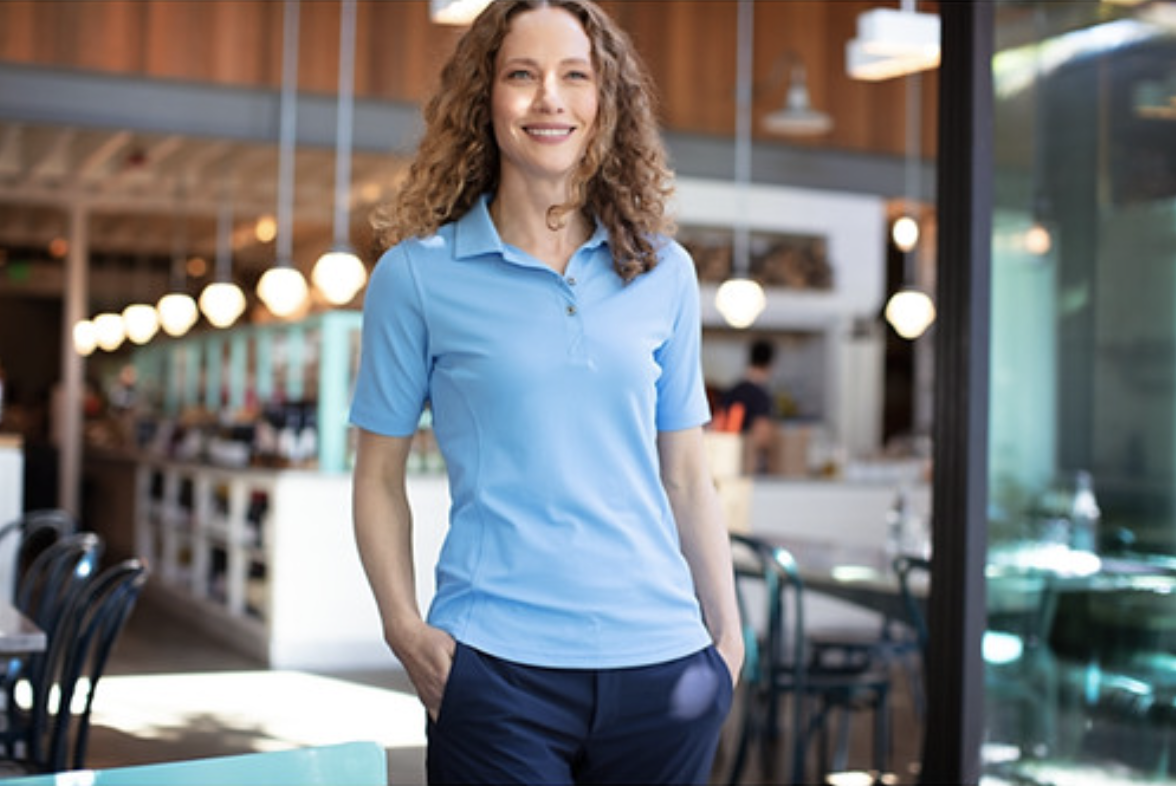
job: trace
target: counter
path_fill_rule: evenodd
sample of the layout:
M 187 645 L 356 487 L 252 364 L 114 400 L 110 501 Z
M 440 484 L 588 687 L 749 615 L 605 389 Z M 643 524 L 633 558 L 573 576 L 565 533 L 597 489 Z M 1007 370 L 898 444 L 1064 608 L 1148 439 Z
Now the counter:
M 134 463 L 134 549 L 153 567 L 146 597 L 166 604 L 169 611 L 273 668 L 335 670 L 385 668 L 396 663 L 383 640 L 379 618 L 356 551 L 352 527 L 350 474 L 302 470 L 232 469 L 142 457 Z M 842 540 L 862 545 L 885 543 L 885 516 L 896 491 L 890 484 L 816 480 L 756 480 L 750 483 L 749 529 L 804 540 Z M 408 489 L 414 513 L 416 586 L 419 607 L 426 611 L 434 593 L 434 568 L 447 525 L 450 492 L 444 474 L 411 474 Z M 874 625 L 873 616 L 815 596 L 809 600 L 816 626 Z M 926 516 L 930 503 L 929 489 L 921 485 L 910 490 L 914 509 Z

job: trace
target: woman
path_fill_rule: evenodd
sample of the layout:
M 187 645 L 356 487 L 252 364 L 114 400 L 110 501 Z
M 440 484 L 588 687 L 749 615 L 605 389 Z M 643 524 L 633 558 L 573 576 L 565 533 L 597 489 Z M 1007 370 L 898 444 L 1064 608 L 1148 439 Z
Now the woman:
M 698 293 L 691 259 L 665 236 L 670 179 L 653 114 L 649 83 L 626 36 L 599 9 L 584 0 L 497 0 L 473 23 L 443 70 L 439 91 L 426 107 L 424 137 L 405 184 L 376 227 L 388 249 L 374 271 L 366 299 L 362 359 L 351 417 L 359 432 L 354 482 L 355 531 L 364 567 L 379 607 L 387 643 L 405 668 L 428 713 L 429 782 L 704 783 L 743 655 L 726 530 L 704 455 L 701 427 L 709 415 L 701 376 Z M 416 607 L 405 468 L 413 434 L 427 402 L 451 483 L 450 527 L 437 568 L 437 591 L 426 623 Z

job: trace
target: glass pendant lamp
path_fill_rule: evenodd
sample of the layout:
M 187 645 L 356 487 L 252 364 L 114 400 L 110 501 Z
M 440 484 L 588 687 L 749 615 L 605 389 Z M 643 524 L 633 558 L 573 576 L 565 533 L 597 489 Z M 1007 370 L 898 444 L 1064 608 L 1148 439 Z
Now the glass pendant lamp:
M 340 6 L 340 38 L 339 85 L 337 116 L 334 221 L 334 247 L 317 260 L 312 272 L 312 282 L 331 305 L 342 305 L 351 301 L 367 281 L 367 270 L 349 244 L 350 167 L 353 106 L 354 41 L 355 37 L 356 11 L 356 0 L 343 0 Z
M 734 233 L 731 277 L 720 285 L 716 294 L 715 306 L 730 326 L 740 329 L 750 327 L 766 307 L 766 298 L 762 286 L 749 276 L 750 256 L 750 231 L 747 221 L 746 205 L 742 204 L 738 212 Z M 751 165 L 751 104 L 753 6 L 750 0 L 740 0 L 738 9 L 736 103 L 736 184 L 740 201 L 745 203 Z
M 257 294 L 269 310 L 279 318 L 291 317 L 305 305 L 309 292 L 305 278 L 294 265 L 292 227 L 296 117 L 299 20 L 299 5 L 297 0 L 286 0 L 284 11 L 282 89 L 281 93 L 278 200 L 277 212 L 278 226 L 277 242 L 278 250 L 276 264 L 264 273 L 257 286 Z
M 246 308 L 246 298 L 241 288 L 231 281 L 231 260 L 232 206 L 231 197 L 227 192 L 222 198 L 218 216 L 217 239 L 217 250 L 214 281 L 205 287 L 200 296 L 199 302 L 200 310 L 213 326 L 219 328 L 227 328 L 237 321 Z

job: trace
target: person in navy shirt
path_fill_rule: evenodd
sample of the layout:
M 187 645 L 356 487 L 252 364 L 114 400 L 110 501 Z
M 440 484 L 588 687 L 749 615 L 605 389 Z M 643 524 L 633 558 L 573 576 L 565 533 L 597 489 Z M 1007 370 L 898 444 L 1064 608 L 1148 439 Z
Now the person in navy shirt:
M 474 22 L 443 69 L 437 94 L 426 104 L 423 136 L 405 182 L 374 223 L 384 249 L 366 293 L 361 359 L 350 416 L 358 435 L 353 483 L 354 525 L 361 560 L 380 612 L 385 639 L 411 679 L 427 712 L 430 783 L 705 783 L 744 656 L 727 532 L 704 450 L 702 428 L 710 416 L 701 371 L 699 294 L 693 261 L 670 236 L 672 180 L 657 127 L 650 81 L 627 37 L 606 14 L 587 0 L 495 0 Z M 425 619 L 417 608 L 406 467 L 414 434 L 426 405 L 448 475 L 451 501 L 448 529 L 436 569 L 437 591 Z

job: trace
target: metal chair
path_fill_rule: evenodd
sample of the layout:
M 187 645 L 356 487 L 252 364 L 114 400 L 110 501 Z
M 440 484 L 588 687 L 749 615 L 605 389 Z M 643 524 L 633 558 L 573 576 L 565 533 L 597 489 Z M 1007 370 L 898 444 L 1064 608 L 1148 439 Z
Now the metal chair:
M 849 715 L 865 710 L 873 713 L 873 768 L 879 776 L 887 770 L 889 747 L 889 672 L 870 661 L 867 650 L 841 652 L 835 664 L 816 656 L 805 634 L 804 607 L 804 586 L 791 553 L 752 536 L 731 533 L 737 592 L 748 653 L 732 723 L 735 750 L 725 757 L 727 772 L 718 776 L 733 783 L 739 782 L 752 744 L 760 743 L 765 776 L 771 774 L 777 754 L 773 747 L 780 734 L 779 706 L 786 696 L 790 701 L 788 757 L 791 783 L 814 782 L 809 779 L 807 753 L 814 740 L 818 743 L 817 777 L 821 782 L 829 771 L 847 769 Z M 829 755 L 830 724 L 836 714 L 842 717 L 836 749 Z
M 42 630 L 51 647 L 63 618 L 75 603 L 97 568 L 103 549 L 102 539 L 94 533 L 80 533 L 63 537 L 38 554 L 26 571 L 18 590 L 15 605 Z M 18 701 L 18 691 L 25 688 L 30 693 L 27 704 L 35 704 L 41 700 L 40 692 L 48 690 L 44 683 L 47 655 L 43 652 L 8 659 L 0 679 L 0 695 L 3 701 L 4 726 L 0 731 L 0 742 L 10 755 L 25 756 L 29 745 L 29 720 Z
M 95 694 L 111 650 L 136 603 L 147 576 L 147 567 L 137 560 L 126 560 L 88 578 L 78 592 L 72 593 L 49 639 L 47 651 L 38 657 L 38 668 L 30 670 L 24 678 L 30 688 L 26 697 L 11 693 L 8 716 L 10 723 L 10 748 L 14 751 L 13 762 L 26 772 L 54 772 L 84 765 L 91 712 Z
M 12 553 L 13 561 L 9 564 L 12 598 L 16 597 L 22 577 L 39 553 L 61 538 L 76 533 L 80 527 L 75 517 L 66 510 L 58 508 L 46 508 L 29 511 L 0 527 L 0 546 L 5 546 L 12 538 L 17 541 Z

